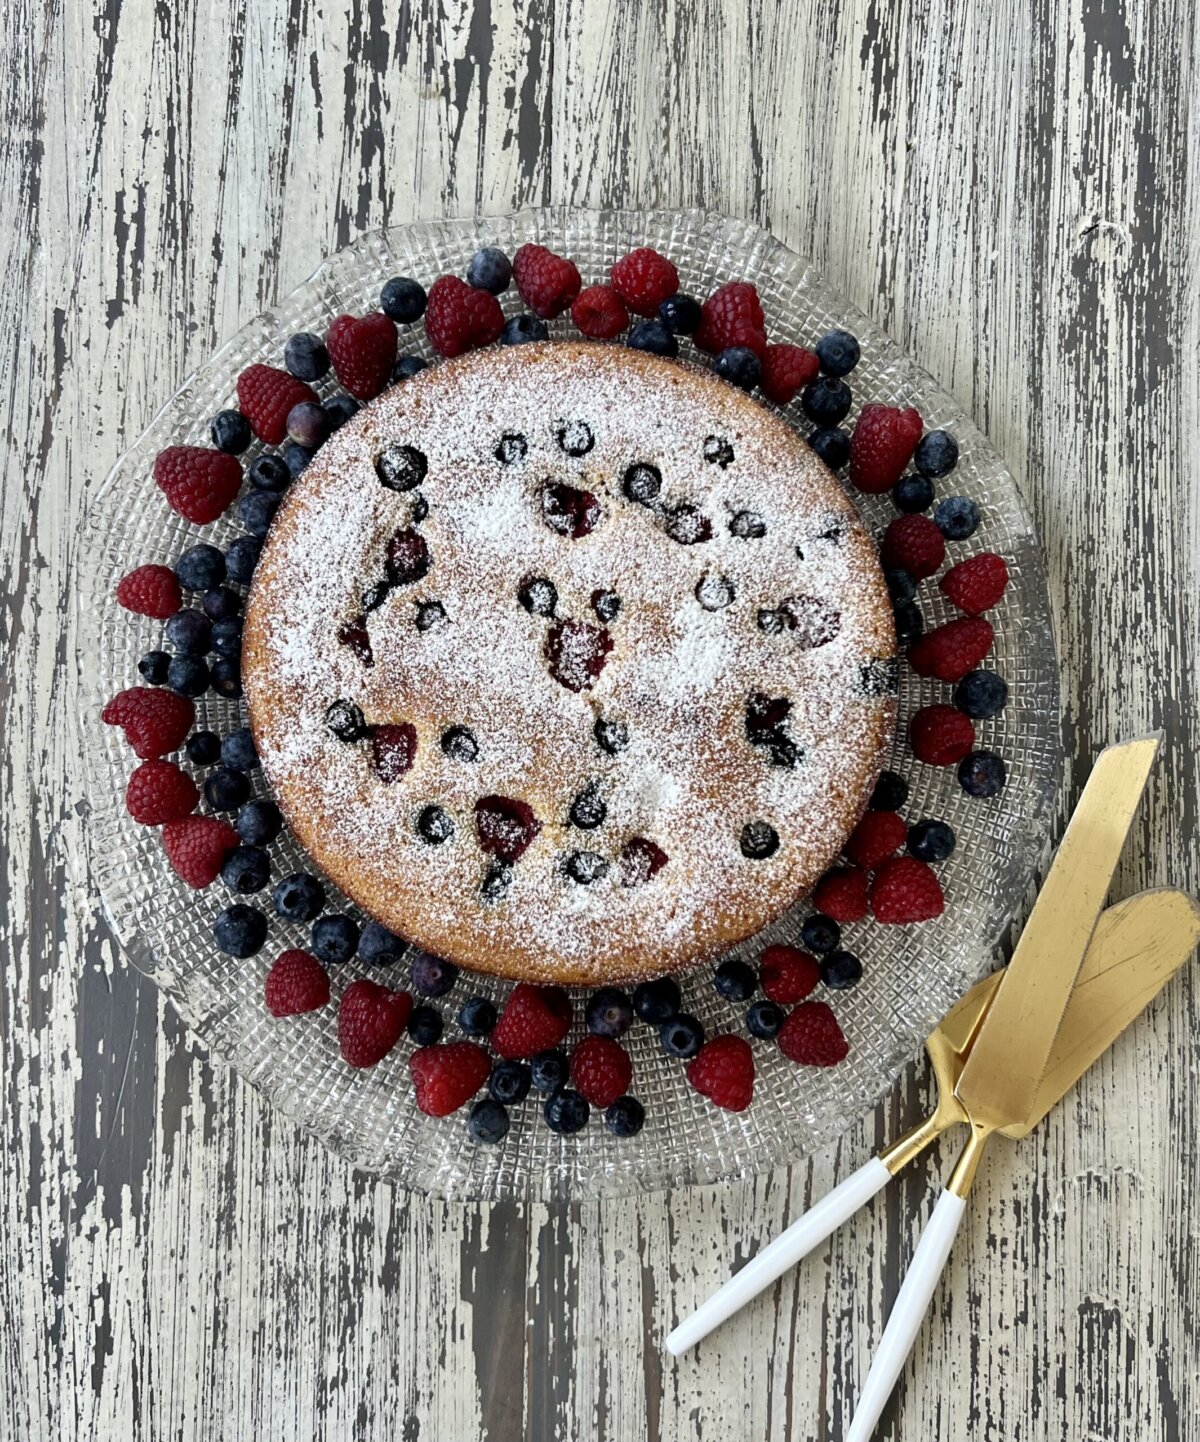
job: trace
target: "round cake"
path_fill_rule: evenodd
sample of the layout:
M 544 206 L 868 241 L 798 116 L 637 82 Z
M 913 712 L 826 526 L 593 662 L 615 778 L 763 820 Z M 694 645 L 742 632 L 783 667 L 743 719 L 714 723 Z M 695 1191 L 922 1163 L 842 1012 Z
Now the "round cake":
M 892 610 L 873 544 L 837 480 L 783 420 L 725 382 L 695 368 L 623 347 L 550 342 L 471 352 L 393 387 L 336 433 L 293 486 L 270 531 L 249 598 L 243 648 L 244 687 L 261 761 L 295 835 L 321 868 L 374 918 L 425 949 L 481 971 L 530 980 L 581 983 L 641 977 L 683 967 L 755 933 L 804 895 L 837 854 L 863 808 L 893 732 L 897 678 Z

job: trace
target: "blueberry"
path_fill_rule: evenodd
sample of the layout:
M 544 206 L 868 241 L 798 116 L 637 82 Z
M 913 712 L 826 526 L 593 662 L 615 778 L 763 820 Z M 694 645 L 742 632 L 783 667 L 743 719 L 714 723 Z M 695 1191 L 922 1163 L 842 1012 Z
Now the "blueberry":
M 417 526 L 429 516 L 429 504 L 427 498 L 419 492 L 414 495 L 410 507 L 409 516 L 411 525 Z
M 185 748 L 188 759 L 196 765 L 210 765 L 216 762 L 220 755 L 220 739 L 215 732 L 208 730 L 198 730 L 189 737 Z
M 942 430 L 936 430 L 922 437 L 915 450 L 913 460 L 917 470 L 924 476 L 936 479 L 949 474 L 957 465 L 959 454 L 957 442 L 951 434 Z
M 211 681 L 211 674 L 208 666 L 202 657 L 186 655 L 170 658 L 167 669 L 167 683 L 171 689 L 183 696 L 194 697 L 201 695 L 208 689 Z
M 266 846 L 278 836 L 283 826 L 282 815 L 277 805 L 268 799 L 250 799 L 239 809 L 235 824 L 240 838 L 249 845 Z
M 500 340 L 503 345 L 513 345 L 547 340 L 549 333 L 546 324 L 536 316 L 526 312 L 512 317 L 505 324 L 501 334 Z
M 206 543 L 201 543 L 184 552 L 178 559 L 173 570 L 180 584 L 185 590 L 204 591 L 220 585 L 226 574 L 226 558 L 218 548 Z
M 360 595 L 360 604 L 364 613 L 369 613 L 379 608 L 391 593 L 392 587 L 387 581 L 381 581 L 373 584 L 365 589 Z
M 512 265 L 506 254 L 497 247 L 483 247 L 474 254 L 467 268 L 466 277 L 468 284 L 496 295 L 504 293 L 508 288 L 512 278 Z
M 941 501 L 935 510 L 933 519 L 946 539 L 955 541 L 965 539 L 971 536 L 979 526 L 981 517 L 978 505 L 968 497 L 954 496 Z
M 681 1003 L 681 993 L 678 985 L 672 978 L 664 977 L 639 984 L 632 995 L 634 1008 L 641 1021 L 651 1025 L 660 1025 L 679 1014 Z
M 820 962 L 820 971 L 823 984 L 830 990 L 844 990 L 852 988 L 861 980 L 863 968 L 860 959 L 848 951 L 841 950 L 831 953 Z
M 442 734 L 440 743 L 443 753 L 450 758 L 464 762 L 473 762 L 477 759 L 479 752 L 478 742 L 474 734 L 469 728 L 462 726 L 452 726 Z
M 586 1126 L 590 1113 L 589 1104 L 579 1092 L 571 1088 L 565 1088 L 549 1096 L 544 1106 L 545 1121 L 551 1130 L 560 1134 L 575 1134 Z
M 622 602 L 618 594 L 610 590 L 598 589 L 592 593 L 591 601 L 593 609 L 599 620 L 607 624 L 615 621 L 621 610 Z
M 366 923 L 361 930 L 358 945 L 358 954 L 361 961 L 368 965 L 377 966 L 392 965 L 403 957 L 408 948 L 404 941 L 378 922 L 371 920 Z
M 531 614 L 546 617 L 553 616 L 557 607 L 558 597 L 557 589 L 552 582 L 545 578 L 530 577 L 523 582 L 517 592 L 517 601 Z
M 168 670 L 172 658 L 166 651 L 154 650 L 143 654 L 138 663 L 139 674 L 152 686 L 161 686 L 168 683 Z
M 729 524 L 729 530 L 732 535 L 740 539 L 761 539 L 766 535 L 767 531 L 766 523 L 758 513 L 746 509 L 735 513 L 731 518 Z
M 388 443 L 379 453 L 375 460 L 375 470 L 380 483 L 388 489 L 401 493 L 416 489 L 426 477 L 428 470 L 428 461 L 424 452 L 411 445 L 395 443 Z
M 474 1141 L 486 1145 L 496 1144 L 503 1140 L 510 1128 L 510 1120 L 506 1108 L 499 1101 L 489 1098 L 477 1102 L 473 1105 L 467 1121 L 467 1132 Z
M 785 1016 L 783 1008 L 776 1003 L 768 1000 L 761 1000 L 751 1004 L 746 1013 L 746 1026 L 751 1035 L 757 1038 L 767 1040 L 773 1039 L 781 1029 Z
M 320 960 L 328 964 L 337 964 L 348 962 L 355 954 L 359 940 L 359 927 L 350 917 L 339 914 L 330 914 L 319 918 L 313 923 L 310 943 L 313 954 Z
M 254 537 L 244 536 L 233 541 L 226 551 L 227 576 L 237 584 L 250 584 L 261 550 L 261 541 Z
M 210 683 L 214 691 L 226 699 L 239 699 L 243 693 L 240 669 L 240 662 L 237 658 L 221 657 L 212 663 L 210 670 Z
M 528 443 L 525 437 L 519 433 L 507 432 L 501 435 L 494 452 L 496 459 L 506 466 L 522 462 L 526 457 L 528 450 Z
M 237 770 L 245 771 L 253 769 L 260 764 L 252 733 L 249 727 L 243 726 L 228 733 L 221 742 L 221 761 L 224 766 Z
M 407 1027 L 407 1034 L 416 1046 L 434 1045 L 440 1040 L 444 1029 L 442 1015 L 434 1008 L 424 1004 L 415 1007 L 410 1015 Z
M 698 1019 L 688 1013 L 680 1013 L 662 1024 L 659 1034 L 662 1047 L 668 1055 L 681 1059 L 689 1059 L 698 1053 L 704 1041 L 704 1029 Z
M 262 490 L 279 493 L 287 490 L 292 478 L 291 473 L 281 456 L 274 454 L 262 454 L 249 467 L 248 477 L 252 485 Z
M 848 413 L 852 399 L 850 388 L 839 378 L 822 374 L 807 385 L 801 393 L 801 405 L 806 416 L 820 427 L 837 427 Z
M 858 364 L 860 357 L 860 346 L 855 336 L 844 330 L 836 329 L 821 336 L 814 348 L 824 374 L 833 377 L 841 377 L 850 373 Z
M 734 346 L 721 351 L 715 357 L 712 363 L 712 369 L 719 376 L 745 391 L 751 391 L 761 380 L 761 362 L 757 354 L 748 347 Z
M 902 648 L 912 644 L 922 636 L 924 627 L 923 615 L 916 601 L 905 603 L 895 609 L 894 620 L 898 645 Z
M 165 638 L 178 654 L 203 656 L 210 649 L 211 635 L 211 623 L 200 610 L 184 609 L 171 616 L 166 622 L 164 629 Z
M 220 911 L 214 920 L 213 933 L 216 944 L 221 951 L 240 959 L 255 955 L 262 947 L 266 940 L 268 928 L 266 917 L 255 908 L 243 903 L 236 903 Z
M 480 887 L 481 898 L 488 903 L 501 900 L 507 893 L 511 886 L 513 875 L 511 865 L 497 861 L 490 866 L 484 877 Z
M 658 318 L 667 329 L 675 334 L 692 335 L 699 326 L 702 318 L 701 304 L 696 298 L 683 293 L 678 293 L 662 301 L 658 308 Z
M 585 421 L 576 419 L 563 422 L 557 427 L 556 434 L 559 447 L 570 457 L 579 458 L 589 453 L 594 448 L 595 442 L 594 435 L 590 427 Z
M 211 650 L 219 656 L 232 657 L 240 656 L 242 642 L 243 620 L 241 616 L 235 615 L 214 622 L 212 626 Z
M 323 405 L 331 432 L 336 432 L 357 414 L 360 407 L 356 399 L 344 393 L 337 393 L 324 400 Z
M 428 805 L 421 810 L 417 818 L 416 829 L 421 838 L 429 845 L 440 846 L 452 838 L 455 831 L 455 825 L 451 817 L 442 807 L 435 805 Z
M 604 1115 L 605 1126 L 612 1135 L 623 1138 L 636 1136 L 642 1129 L 645 1119 L 645 1112 L 642 1103 L 635 1097 L 627 1095 L 619 1098 L 608 1106 Z
M 625 472 L 622 485 L 623 493 L 626 498 L 639 504 L 648 505 L 658 497 L 662 487 L 662 477 L 658 468 L 649 463 L 636 463 L 628 468 Z
M 808 445 L 830 469 L 836 470 L 845 464 L 849 457 L 850 445 L 850 436 L 842 429 L 832 426 L 824 426 L 815 430 L 808 438 Z
M 226 586 L 218 586 L 205 591 L 201 602 L 202 608 L 210 620 L 216 622 L 240 614 L 242 601 L 237 592 Z
M 706 575 L 696 584 L 695 595 L 702 608 L 710 612 L 715 612 L 725 608 L 732 604 L 737 594 L 732 581 L 723 576 Z
M 533 1084 L 533 1075 L 529 1064 L 518 1060 L 501 1060 L 495 1064 L 488 1081 L 488 1091 L 496 1101 L 510 1106 L 525 1100 Z
M 402 382 L 413 377 L 428 368 L 428 362 L 416 354 L 405 354 L 398 357 L 393 367 L 392 376 L 393 382 Z
M 411 984 L 415 990 L 426 996 L 435 998 L 447 994 L 454 985 L 458 975 L 458 969 L 453 963 L 423 952 L 416 952 L 411 963 Z
M 969 795 L 981 798 L 988 798 L 996 796 L 1004 786 L 1007 778 L 1005 764 L 1001 757 L 989 751 L 981 750 L 970 753 L 959 764 L 957 774 L 962 789 Z
M 418 602 L 415 620 L 416 630 L 422 634 L 443 627 L 447 622 L 447 615 L 444 605 L 438 600 Z
M 554 1049 L 539 1052 L 531 1059 L 530 1068 L 533 1088 L 544 1095 L 552 1094 L 564 1085 L 569 1075 L 568 1059 L 562 1050 Z
M 777 830 L 764 820 L 757 819 L 746 823 L 740 835 L 740 848 L 743 856 L 750 860 L 766 860 L 778 851 L 780 840 Z
M 564 863 L 564 870 L 571 879 L 581 885 L 590 885 L 602 879 L 607 874 L 609 867 L 607 860 L 598 853 L 585 850 L 577 850 L 567 856 Z
M 931 863 L 944 861 L 952 854 L 956 844 L 956 835 L 947 823 L 936 819 L 925 819 L 912 826 L 908 834 L 907 848 L 911 855 L 920 860 Z
M 424 314 L 427 298 L 425 289 L 414 279 L 407 277 L 396 277 L 388 280 L 382 289 L 380 297 L 380 309 L 394 321 L 411 325 Z
M 659 320 L 640 320 L 632 326 L 626 342 L 629 347 L 662 356 L 673 357 L 678 355 L 678 345 L 674 333 Z
M 757 612 L 756 623 L 759 630 L 763 633 L 769 635 L 777 635 L 782 633 L 785 628 L 785 618 L 780 610 L 765 608 Z
M 703 445 L 703 456 L 706 463 L 715 464 L 722 470 L 726 469 L 735 461 L 735 452 L 728 439 L 711 433 L 705 439 Z
M 283 446 L 282 454 L 285 464 L 292 479 L 299 477 L 306 468 L 315 453 L 315 449 L 304 446 L 294 441 L 289 441 Z
M 824 955 L 837 949 L 841 935 L 840 927 L 833 919 L 821 913 L 814 913 L 804 920 L 801 930 L 801 939 L 805 948 L 818 955 Z
M 210 431 L 213 444 L 218 450 L 230 454 L 239 454 L 248 447 L 252 439 L 251 427 L 245 417 L 237 409 L 226 409 L 217 413 L 212 419 Z
M 878 778 L 868 804 L 871 811 L 899 811 L 908 800 L 909 788 L 907 781 L 895 771 L 883 770 Z
M 330 422 L 328 414 L 318 402 L 302 401 L 292 407 L 286 418 L 286 431 L 291 440 L 308 450 L 317 450 L 330 435 Z
M 234 849 L 226 858 L 221 869 L 221 879 L 229 889 L 237 894 L 252 894 L 266 886 L 270 875 L 269 859 L 265 851 L 255 846 L 242 845 Z
M 205 797 L 213 811 L 236 811 L 250 798 L 251 784 L 243 772 L 222 765 L 213 770 L 205 781 L 204 788 Z
M 304 923 L 312 921 L 319 915 L 324 903 L 325 894 L 323 885 L 314 875 L 301 872 L 282 878 L 274 888 L 273 899 L 276 912 L 281 919 L 294 923 Z
M 625 723 L 597 718 L 593 728 L 593 733 L 598 744 L 607 754 L 616 755 L 629 745 L 629 731 Z
M 1008 689 L 1006 682 L 996 673 L 985 670 L 977 670 L 969 673 L 958 682 L 954 692 L 954 704 L 965 714 L 973 719 L 987 719 L 1000 713 L 1007 703 Z
M 308 332 L 300 332 L 290 337 L 284 348 L 284 363 L 290 374 L 305 382 L 315 381 L 326 375 L 330 367 L 330 358 L 327 348 L 319 336 Z
M 615 987 L 603 987 L 596 991 L 588 1000 L 585 1011 L 585 1022 L 589 1031 L 598 1036 L 617 1038 L 629 1030 L 634 1018 L 633 1006 L 627 994 Z
M 934 488 L 931 481 L 926 477 L 918 474 L 911 474 L 902 477 L 894 486 L 892 492 L 893 505 L 902 513 L 914 514 L 927 511 L 934 501 Z
M 884 571 L 884 578 L 891 600 L 895 605 L 904 604 L 912 600 L 916 596 L 917 584 L 910 572 L 901 568 L 896 568 Z
M 465 1035 L 473 1037 L 481 1037 L 489 1035 L 494 1028 L 498 1019 L 496 1007 L 489 998 L 482 996 L 472 996 L 464 1002 L 458 1013 L 458 1025 Z M 506 1063 L 506 1065 L 524 1065 L 521 1063 Z
M 713 984 L 719 995 L 734 1001 L 743 1001 L 752 996 L 757 988 L 758 980 L 754 969 L 742 960 L 730 959 L 721 963 L 714 973 Z
M 607 816 L 607 806 L 603 798 L 599 782 L 592 781 L 588 783 L 575 797 L 570 807 L 569 818 L 571 824 L 582 830 L 594 830 L 603 824 Z
M 325 713 L 325 724 L 335 737 L 346 742 L 353 742 L 361 739 L 366 732 L 366 725 L 362 712 L 358 706 L 345 700 L 339 700 L 330 704 Z

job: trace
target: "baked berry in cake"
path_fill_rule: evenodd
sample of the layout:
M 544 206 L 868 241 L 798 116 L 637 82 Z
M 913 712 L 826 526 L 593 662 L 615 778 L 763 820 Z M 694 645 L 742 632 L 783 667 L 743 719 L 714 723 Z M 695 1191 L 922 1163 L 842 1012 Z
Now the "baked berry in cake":
M 570 983 L 645 976 L 688 965 L 756 932 L 809 890 L 840 850 L 872 788 L 893 730 L 896 668 L 891 601 L 870 539 L 835 477 L 787 424 L 731 385 L 689 366 L 633 348 L 540 341 L 468 354 L 418 374 L 367 405 L 328 440 L 287 494 L 261 553 L 245 619 L 242 672 L 258 755 L 291 828 L 322 869 L 384 926 L 441 957 L 505 976 Z

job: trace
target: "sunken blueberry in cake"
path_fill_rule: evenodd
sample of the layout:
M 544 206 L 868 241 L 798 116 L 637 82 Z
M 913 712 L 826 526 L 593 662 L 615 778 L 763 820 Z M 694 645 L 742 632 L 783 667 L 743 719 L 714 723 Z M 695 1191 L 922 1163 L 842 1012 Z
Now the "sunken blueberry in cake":
M 471 352 L 420 373 L 364 406 L 311 459 L 274 517 L 254 577 L 243 629 L 242 678 L 259 759 L 290 827 L 324 872 L 381 924 L 440 957 L 511 978 L 576 983 L 652 976 L 693 963 L 757 932 L 817 883 L 861 815 L 892 736 L 897 675 L 892 601 L 870 537 L 834 475 L 781 418 L 711 374 L 638 348 L 538 341 Z

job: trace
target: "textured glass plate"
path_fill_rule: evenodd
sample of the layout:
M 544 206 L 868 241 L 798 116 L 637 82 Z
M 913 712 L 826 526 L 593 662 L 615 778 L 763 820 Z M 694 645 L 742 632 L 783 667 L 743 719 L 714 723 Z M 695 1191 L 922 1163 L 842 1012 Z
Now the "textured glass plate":
M 204 1042 L 297 1122 L 362 1169 L 430 1194 L 481 1199 L 615 1194 L 757 1172 L 800 1157 L 842 1132 L 875 1103 L 945 1010 L 983 970 L 1044 853 L 1061 766 L 1057 669 L 1041 555 L 1012 478 L 967 417 L 882 332 L 830 290 L 811 265 L 752 224 L 697 212 L 596 212 L 546 208 L 509 217 L 415 223 L 368 235 L 328 260 L 274 310 L 251 321 L 182 386 L 108 476 L 85 522 L 78 566 L 91 869 L 112 927 L 134 963 L 155 980 Z M 234 403 L 236 375 L 252 361 L 281 365 L 285 340 L 298 329 L 324 332 L 337 313 L 371 311 L 387 277 L 410 273 L 428 285 L 439 273 L 460 273 L 479 244 L 496 244 L 508 251 L 535 239 L 577 260 L 585 285 L 605 278 L 611 262 L 634 245 L 651 244 L 675 259 L 684 290 L 703 296 L 724 280 L 750 279 L 759 287 L 771 338 L 811 344 L 832 325 L 846 326 L 862 339 L 863 361 L 851 377 L 856 409 L 866 400 L 917 405 L 928 428 L 945 427 L 959 438 L 961 462 L 937 493 L 970 495 L 982 506 L 983 524 L 971 541 L 949 548 L 951 561 L 987 548 L 1005 555 L 1013 578 L 996 620 L 995 667 L 1010 683 L 1010 704 L 999 718 L 978 724 L 978 744 L 1003 754 L 1010 778 L 999 798 L 986 802 L 963 796 L 953 771 L 916 764 L 906 746 L 907 720 L 919 705 L 946 698 L 947 687 L 903 669 L 893 764 L 913 785 L 906 816 L 947 818 L 959 837 L 958 849 L 940 871 L 949 904 L 939 921 L 906 928 L 863 923 L 845 929 L 845 944 L 863 959 L 866 977 L 856 990 L 828 995 L 852 1045 L 849 1060 L 828 1072 L 796 1067 L 767 1042 L 754 1042 L 757 1076 L 753 1106 L 738 1116 L 716 1109 L 687 1085 L 682 1064 L 663 1055 L 653 1031 L 637 1022 L 626 1039 L 648 1122 L 636 1140 L 611 1138 L 596 1115 L 581 1134 L 563 1138 L 546 1128 L 535 1097 L 512 1109 L 513 1130 L 499 1147 L 477 1147 L 465 1134 L 465 1114 L 429 1120 L 412 1103 L 406 1041 L 372 1071 L 354 1072 L 338 1058 L 334 1006 L 295 1021 L 275 1022 L 262 1004 L 263 974 L 279 949 L 305 943 L 301 931 L 272 920 L 267 948 L 248 962 L 223 956 L 211 941 L 211 920 L 225 900 L 223 886 L 193 893 L 168 868 L 157 832 L 134 824 L 125 813 L 122 793 L 133 762 L 118 730 L 99 724 L 99 709 L 114 692 L 138 683 L 137 659 L 160 642 L 161 625 L 120 611 L 112 597 L 118 577 L 138 563 L 168 562 L 202 536 L 167 508 L 151 477 L 155 454 L 171 442 L 209 443 L 208 421 L 217 410 Z M 743 1030 L 742 1007 L 717 997 L 708 965 L 683 980 L 686 1006 L 714 1031 Z M 471 992 L 505 996 L 508 985 L 465 973 L 442 1004 L 451 1037 L 456 1009 Z M 200 724 L 222 731 L 241 723 L 241 706 L 207 694 L 199 704 Z M 271 848 L 275 877 L 306 864 L 286 833 Z M 877 534 L 894 514 L 889 497 L 854 497 Z M 794 939 L 803 908 L 739 951 L 752 957 L 763 940 Z M 918 596 L 929 626 L 952 614 L 932 582 Z M 401 335 L 401 347 L 432 359 L 421 325 Z M 224 545 L 237 529 L 231 514 L 204 533 Z M 357 962 L 339 970 L 335 986 L 366 972 Z M 514 290 L 501 299 L 508 314 L 521 308 Z M 406 962 L 388 974 L 404 986 Z M 786 416 L 808 430 L 797 405 Z

